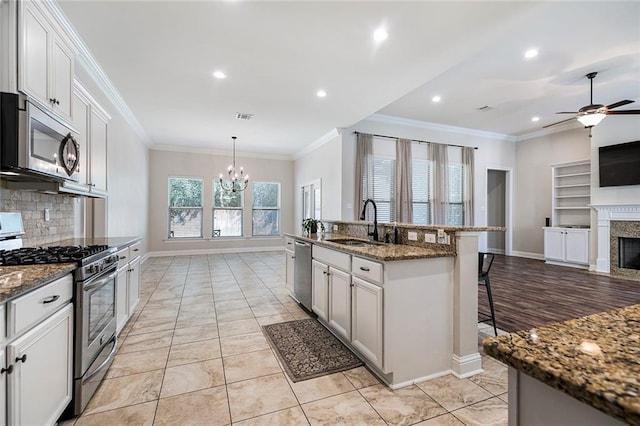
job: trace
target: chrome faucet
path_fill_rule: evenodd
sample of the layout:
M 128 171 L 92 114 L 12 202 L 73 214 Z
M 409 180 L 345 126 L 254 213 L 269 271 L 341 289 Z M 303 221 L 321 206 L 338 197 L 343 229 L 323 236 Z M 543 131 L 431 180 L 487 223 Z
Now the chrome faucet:
M 360 216 L 360 220 L 365 220 L 366 209 L 368 204 L 370 203 L 373 205 L 374 211 L 374 227 L 373 232 L 368 232 L 368 235 L 373 237 L 373 241 L 378 241 L 377 218 L 377 208 L 376 204 L 373 199 L 368 198 L 364 203 L 363 209 L 361 214 Z

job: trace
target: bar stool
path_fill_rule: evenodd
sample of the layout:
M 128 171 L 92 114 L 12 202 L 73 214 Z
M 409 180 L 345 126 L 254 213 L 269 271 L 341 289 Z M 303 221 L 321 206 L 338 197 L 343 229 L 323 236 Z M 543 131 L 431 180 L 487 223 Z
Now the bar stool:
M 489 272 L 495 257 L 493 253 L 488 253 L 478 252 L 478 281 L 479 285 L 483 285 L 485 287 L 488 299 L 491 315 L 487 315 L 481 312 L 477 313 L 487 318 L 478 321 L 481 322 L 491 319 L 493 326 L 495 335 L 497 336 L 497 330 L 493 300 L 490 283 Z

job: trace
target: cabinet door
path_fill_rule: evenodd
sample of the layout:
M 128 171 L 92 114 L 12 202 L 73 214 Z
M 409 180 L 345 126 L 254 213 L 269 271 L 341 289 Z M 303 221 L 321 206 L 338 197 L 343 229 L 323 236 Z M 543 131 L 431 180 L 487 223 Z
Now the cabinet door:
M 66 119 L 71 121 L 72 113 L 73 83 L 74 69 L 74 56 L 71 50 L 66 46 L 62 40 L 54 36 L 52 48 L 52 71 L 51 82 L 52 86 L 50 92 L 55 101 L 52 108 L 60 115 Z
M 134 311 L 139 301 L 139 294 L 140 272 L 140 257 L 138 256 L 132 260 L 129 264 L 128 275 L 128 312 L 130 316 Z
M 20 89 L 39 100 L 45 105 L 51 105 L 48 88 L 49 69 L 48 52 L 49 40 L 51 36 L 49 25 L 39 11 L 29 2 L 22 2 L 22 23 L 20 43 L 19 80 Z
M 382 359 L 383 349 L 383 288 L 353 276 L 352 297 L 352 345 L 357 349 L 376 366 L 382 369 L 383 367 Z
M 79 145 L 80 161 L 79 165 L 78 184 L 85 184 L 89 183 L 87 179 L 87 172 L 89 164 L 89 159 L 90 155 L 87 136 L 88 136 L 88 120 L 89 104 L 83 97 L 77 94 L 74 94 L 73 99 L 73 118 L 72 122 L 78 133 L 76 140 Z
M 326 322 L 328 319 L 328 266 L 318 261 L 312 260 L 312 311 L 317 314 L 319 318 Z
M 544 252 L 545 260 L 551 260 L 564 261 L 565 257 L 564 252 L 564 230 L 551 228 L 546 228 L 544 231 Z
M 285 286 L 292 295 L 294 291 L 294 265 L 295 261 L 294 252 L 285 249 L 285 270 L 286 268 L 285 275 Z
M 119 269 L 116 278 L 116 310 L 117 330 L 117 334 L 121 331 L 127 321 L 129 313 L 128 294 L 128 286 L 127 282 L 128 274 L 128 264 Z
M 107 190 L 107 122 L 102 116 L 98 114 L 92 108 L 90 119 L 90 141 L 91 145 L 90 172 L 90 177 L 91 191 L 100 194 L 106 194 Z
M 13 362 L 14 368 L 13 373 L 7 377 L 8 385 L 8 425 L 54 425 L 71 400 L 73 377 L 73 304 L 68 305 L 7 346 L 7 358 Z
M 580 264 L 589 264 L 589 230 L 569 229 L 565 231 L 565 253 L 566 261 L 568 262 Z
M 331 267 L 329 267 L 329 307 L 328 314 L 329 324 L 339 335 L 343 336 L 346 340 L 350 340 L 351 334 L 351 275 Z
M 3 371 L 5 372 L 0 373 L 0 424 L 6 424 L 6 383 L 7 379 L 8 371 Z M 7 367 L 6 362 L 4 344 L 0 349 L 0 368 L 4 369 Z

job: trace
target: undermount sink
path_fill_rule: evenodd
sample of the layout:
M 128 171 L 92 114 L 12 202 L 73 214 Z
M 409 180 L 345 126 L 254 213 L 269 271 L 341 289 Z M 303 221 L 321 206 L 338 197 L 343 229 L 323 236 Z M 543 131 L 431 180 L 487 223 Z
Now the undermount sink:
M 367 241 L 355 239 L 328 239 L 326 241 L 348 246 L 363 247 L 379 245 L 383 245 L 385 243 L 372 241 Z

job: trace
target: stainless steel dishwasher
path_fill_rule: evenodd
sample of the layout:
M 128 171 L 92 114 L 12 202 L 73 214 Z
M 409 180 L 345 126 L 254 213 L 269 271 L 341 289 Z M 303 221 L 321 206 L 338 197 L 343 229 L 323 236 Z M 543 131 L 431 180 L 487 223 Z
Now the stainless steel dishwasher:
M 294 296 L 307 310 L 312 311 L 312 251 L 311 253 L 312 244 L 297 240 L 296 239 L 295 244 L 294 286 Z

